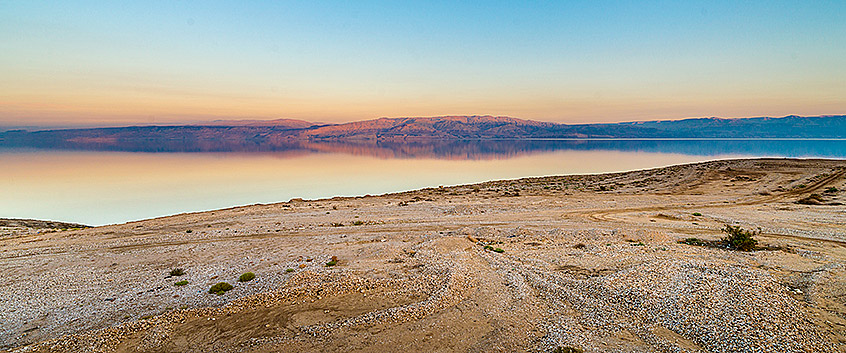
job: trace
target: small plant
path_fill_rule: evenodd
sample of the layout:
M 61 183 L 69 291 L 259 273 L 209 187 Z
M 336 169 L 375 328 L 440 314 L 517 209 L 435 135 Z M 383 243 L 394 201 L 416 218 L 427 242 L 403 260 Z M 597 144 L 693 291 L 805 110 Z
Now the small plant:
M 680 242 L 688 245 L 699 246 L 703 246 L 707 244 L 704 241 L 694 237 L 690 237 L 692 238 L 687 238 Z
M 288 273 L 293 272 L 296 270 L 292 268 L 288 268 L 284 271 Z
M 188 229 L 190 230 L 186 230 L 186 233 L 192 233 L 192 230 Z
M 761 229 L 759 228 L 753 231 L 745 230 L 738 226 L 727 225 L 721 230 L 728 235 L 721 240 L 722 245 L 730 249 L 745 251 L 753 251 L 757 246 L 757 241 L 753 238 L 761 234 Z
M 241 282 L 247 282 L 255 278 L 256 277 L 254 273 L 250 272 L 246 272 L 239 277 L 238 281 Z
M 227 291 L 233 289 L 233 286 L 225 282 L 220 282 L 210 287 L 209 293 L 220 295 L 222 295 Z
M 824 192 L 827 193 L 835 193 L 839 191 L 836 187 L 833 186 L 831 187 L 826 188 Z
M 586 245 L 582 243 L 579 243 L 575 245 L 574 244 L 573 248 L 578 249 L 582 249 L 586 248 Z
M 179 281 L 173 284 L 176 286 L 184 286 L 188 284 L 188 281 L 186 280 L 181 280 L 183 281 Z
M 332 225 L 330 226 L 335 227 L 343 227 L 344 225 L 342 223 L 334 222 L 330 224 Z
M 633 246 L 645 246 L 646 244 L 642 242 L 639 241 L 635 243 L 630 244 Z
M 366 223 L 363 221 L 357 220 L 353 222 L 353 225 L 356 226 L 364 225 Z
M 702 214 L 698 212 L 694 212 L 692 215 L 697 217 L 702 216 Z
M 584 350 L 582 349 L 569 346 L 566 346 L 562 347 L 560 346 L 558 347 L 551 352 L 554 353 L 584 353 Z
M 327 267 L 335 266 L 337 263 L 337 261 L 333 261 L 335 260 L 331 261 L 330 261 L 325 264 L 326 268 Z
M 185 274 L 184 270 L 181 268 L 177 268 L 173 269 L 169 272 L 170 276 L 181 276 Z
M 489 250 L 493 251 L 494 249 L 493 247 L 489 245 L 485 245 L 484 248 L 485 250 Z
M 494 248 L 493 251 L 499 253 L 503 253 L 504 251 L 503 249 L 499 248 Z

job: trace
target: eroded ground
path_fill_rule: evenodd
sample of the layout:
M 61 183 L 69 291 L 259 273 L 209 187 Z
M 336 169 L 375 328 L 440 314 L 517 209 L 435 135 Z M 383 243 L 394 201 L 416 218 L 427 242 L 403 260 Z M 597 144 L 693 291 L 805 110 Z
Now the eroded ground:
M 51 231 L 18 225 L 0 228 L 0 267 L 5 281 L 0 299 L 0 345 L 19 351 L 123 352 L 430 351 L 549 351 L 566 345 L 590 351 L 737 352 L 769 351 L 846 352 L 846 201 L 846 161 L 800 160 L 720 161 L 617 174 L 535 178 L 431 189 L 380 196 L 258 205 L 95 228 Z M 763 231 L 760 251 L 742 252 L 678 243 L 685 239 L 717 240 L 725 223 Z M 235 286 L 223 295 L 208 294 L 209 287 L 222 280 Z M 257 278 L 240 284 L 237 276 L 251 270 Z M 185 276 L 169 277 L 172 268 L 184 268 Z M 334 255 L 338 260 L 335 266 L 325 266 Z

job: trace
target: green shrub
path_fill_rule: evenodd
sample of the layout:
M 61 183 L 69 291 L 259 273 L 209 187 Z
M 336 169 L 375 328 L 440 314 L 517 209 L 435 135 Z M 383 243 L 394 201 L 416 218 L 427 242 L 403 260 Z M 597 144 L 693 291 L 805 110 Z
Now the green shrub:
M 688 245 L 701 246 L 706 245 L 706 243 L 704 241 L 694 237 L 690 237 L 692 238 L 687 238 L 681 242 Z
M 493 247 L 489 245 L 485 245 L 484 248 L 486 250 L 491 250 L 491 251 L 495 249 Z
M 558 347 L 551 352 L 554 353 L 584 353 L 584 350 L 579 348 L 568 346 L 562 347 L 560 346 Z
M 327 267 L 335 266 L 337 264 L 337 260 L 335 259 L 334 259 L 330 261 L 325 264 L 326 268 Z
M 721 239 L 721 244 L 730 249 L 744 251 L 753 251 L 757 246 L 757 241 L 753 238 L 761 234 L 761 229 L 759 228 L 754 231 L 743 230 L 740 226 L 727 225 L 721 230 L 728 235 Z
M 332 225 L 330 226 L 335 227 L 341 227 L 345 226 L 341 223 L 334 222 L 330 224 Z
M 169 272 L 170 276 L 181 276 L 185 274 L 184 270 L 181 268 L 177 268 L 173 269 Z
M 192 230 L 188 229 L 190 230 L 186 230 L 186 233 L 192 233 Z
M 173 284 L 176 286 L 184 286 L 188 284 L 188 281 L 186 280 L 181 280 L 183 281 L 179 281 Z
M 353 222 L 353 225 L 356 226 L 364 225 L 366 223 L 363 221 L 357 220 Z
M 702 216 L 702 214 L 698 212 L 695 212 L 691 215 L 699 217 L 700 216 Z
M 289 268 L 285 270 L 285 272 L 289 272 L 288 273 L 296 271 L 292 268 Z
M 832 186 L 833 187 L 830 187 L 826 188 L 824 192 L 827 193 L 835 193 L 839 191 L 837 188 Z
M 499 248 L 494 248 L 493 251 L 499 253 L 503 253 L 504 251 L 503 249 Z
M 233 286 L 225 282 L 220 282 L 210 287 L 209 293 L 220 295 L 222 295 L 227 291 L 233 289 Z
M 255 278 L 255 274 L 251 272 L 246 272 L 239 277 L 238 281 L 241 282 L 247 282 Z

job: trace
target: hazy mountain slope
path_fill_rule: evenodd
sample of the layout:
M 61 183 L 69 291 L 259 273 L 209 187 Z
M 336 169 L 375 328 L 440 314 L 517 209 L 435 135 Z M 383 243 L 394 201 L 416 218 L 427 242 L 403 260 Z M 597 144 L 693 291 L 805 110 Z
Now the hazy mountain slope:
M 779 118 L 763 117 L 731 119 L 711 118 L 688 119 L 673 121 L 658 121 L 627 123 L 617 124 L 621 126 L 634 126 L 646 129 L 654 129 L 660 133 L 675 137 L 715 137 L 738 138 L 756 137 L 761 138 L 842 138 L 846 137 L 846 116 L 829 116 L 811 117 L 789 116 Z
M 196 126 L 240 126 L 263 127 L 272 127 L 292 129 L 300 129 L 322 124 L 294 119 L 276 119 L 274 120 L 217 120 L 209 122 L 194 124 Z
M 559 124 L 517 119 L 506 117 L 480 116 L 446 116 L 444 117 L 429 117 L 387 118 L 318 127 L 304 131 L 305 136 L 316 138 L 381 137 L 410 137 L 443 138 L 515 138 L 532 137 L 556 129 Z

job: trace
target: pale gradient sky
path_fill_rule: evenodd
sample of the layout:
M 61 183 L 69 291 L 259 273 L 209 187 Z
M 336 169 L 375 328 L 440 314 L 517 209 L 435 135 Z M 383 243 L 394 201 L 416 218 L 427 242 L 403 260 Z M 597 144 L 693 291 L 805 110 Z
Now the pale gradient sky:
M 342 122 L 388 116 L 416 116 L 488 114 L 567 123 L 669 119 L 699 116 L 764 116 L 841 114 L 846 112 L 846 1 L 548 1 L 457 2 L 449 1 L 227 1 L 0 1 L 0 125 L 108 125 L 187 122 L 218 119 L 261 118 L 290 118 L 327 122 Z

